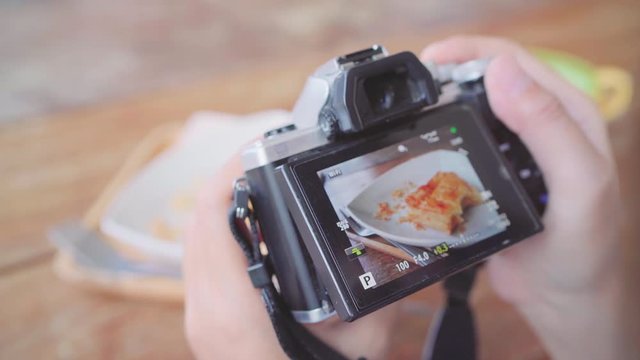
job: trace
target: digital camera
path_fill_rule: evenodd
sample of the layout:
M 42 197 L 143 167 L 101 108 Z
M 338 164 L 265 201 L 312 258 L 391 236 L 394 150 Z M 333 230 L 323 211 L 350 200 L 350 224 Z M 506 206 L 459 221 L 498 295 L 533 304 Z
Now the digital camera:
M 482 78 L 489 60 L 481 59 L 461 64 L 438 65 L 422 62 L 410 51 L 391 55 L 381 46 L 373 47 L 332 59 L 310 76 L 292 112 L 292 124 L 267 132 L 264 137 L 244 150 L 242 157 L 245 175 L 235 186 L 248 187 L 252 208 L 278 292 L 297 321 L 304 323 L 319 322 L 336 313 L 345 321 L 351 321 L 428 286 L 542 230 L 541 215 L 548 198 L 542 175 L 530 154 L 520 140 L 495 117 L 489 106 Z

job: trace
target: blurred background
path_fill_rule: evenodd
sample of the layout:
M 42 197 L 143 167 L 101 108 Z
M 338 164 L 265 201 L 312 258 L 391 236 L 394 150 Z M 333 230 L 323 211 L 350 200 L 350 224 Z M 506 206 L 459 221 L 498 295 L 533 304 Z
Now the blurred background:
M 135 2 L 119 0 L 104 2 L 86 0 L 32 1 L 3 1 L 0 5 L 0 46 L 1 50 L 0 121 L 7 121 L 118 100 L 156 90 L 188 84 L 261 62 L 280 62 L 283 68 L 298 63 L 300 58 L 317 53 L 330 54 L 394 37 L 424 37 L 424 44 L 445 29 L 456 32 L 471 29 L 471 24 L 484 23 L 485 31 L 505 23 L 518 21 L 513 16 L 548 11 L 550 16 L 585 17 L 585 1 L 551 0 L 517 1 L 501 0 L 476 1 L 472 0 L 443 1 L 328 1 L 324 2 L 258 1 L 231 2 L 214 0 L 181 2 L 162 0 Z M 597 19 L 581 24 L 599 31 L 588 32 L 581 28 L 559 28 L 560 24 L 534 27 L 527 31 L 526 38 L 535 43 L 569 42 L 573 39 L 591 36 L 594 43 L 611 35 L 612 27 L 624 26 L 624 18 L 637 20 L 637 12 L 626 11 L 624 5 L 601 2 Z
M 125 161 L 155 129 L 182 123 L 200 109 L 242 114 L 269 109 L 290 109 L 307 75 L 328 58 L 380 42 L 393 52 L 404 50 L 420 51 L 427 43 L 458 33 L 509 37 L 526 44 L 570 53 L 594 65 L 611 65 L 625 70 L 637 81 L 640 74 L 640 3 L 636 0 L 605 1 L 567 0 L 345 1 L 299 2 L 280 0 L 248 1 L 191 0 L 187 1 L 7 0 L 0 2 L 0 300 L 0 358 L 189 358 L 190 354 L 183 335 L 181 302 L 164 287 L 148 297 L 131 291 L 109 291 L 113 279 L 87 273 L 63 262 L 46 236 L 47 231 L 64 220 L 83 217 L 86 228 L 96 227 L 97 212 L 114 196 L 113 177 Z M 477 313 L 481 359 L 542 359 L 548 357 L 530 329 L 513 309 L 496 298 L 482 273 L 473 297 Z M 632 220 L 640 211 L 640 166 L 640 106 L 636 95 L 629 109 L 608 125 L 619 167 L 626 211 Z M 419 354 L 431 318 L 443 301 L 439 286 L 433 286 L 403 301 L 403 326 L 394 337 L 394 359 L 416 358 Z M 630 287 L 638 287 L 632 274 L 640 270 L 632 256 L 638 249 L 639 231 L 634 221 L 626 221 L 624 231 Z M 122 176 L 129 179 L 138 167 L 132 166 Z M 156 144 L 164 142 L 171 137 L 155 137 Z

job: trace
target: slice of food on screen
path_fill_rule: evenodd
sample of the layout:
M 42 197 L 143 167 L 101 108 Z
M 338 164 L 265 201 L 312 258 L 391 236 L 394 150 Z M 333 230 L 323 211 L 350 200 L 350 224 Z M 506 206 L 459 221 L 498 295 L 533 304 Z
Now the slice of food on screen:
M 389 170 L 375 180 L 349 203 L 346 210 L 358 224 L 383 237 L 405 244 L 423 247 L 434 247 L 444 242 L 453 247 L 464 247 L 487 238 L 504 230 L 509 223 L 498 213 L 496 201 L 490 200 L 491 194 L 485 187 L 466 156 L 454 151 L 438 150 L 411 159 Z
M 400 218 L 400 222 L 407 222 L 414 225 L 417 230 L 425 230 L 429 228 L 443 232 L 450 235 L 460 226 L 464 223 L 463 211 L 472 206 L 479 205 L 482 201 L 480 194 L 474 187 L 470 185 L 453 172 L 437 172 L 426 184 L 421 186 L 403 199 L 409 209 L 406 215 Z

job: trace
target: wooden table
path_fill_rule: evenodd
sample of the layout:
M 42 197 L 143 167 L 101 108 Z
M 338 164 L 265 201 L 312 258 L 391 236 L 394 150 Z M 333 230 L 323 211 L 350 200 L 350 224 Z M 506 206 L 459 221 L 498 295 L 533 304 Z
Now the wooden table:
M 207 109 L 244 113 L 270 108 L 290 108 L 308 74 L 323 60 L 352 47 L 343 42 L 338 49 L 330 46 L 315 53 L 297 57 L 294 61 L 251 64 L 242 70 L 187 86 L 119 102 L 0 126 L 0 325 L 0 358 L 184 358 L 190 356 L 182 331 L 182 310 L 180 306 L 123 300 L 81 290 L 58 280 L 51 270 L 52 249 L 43 236 L 47 228 L 67 218 L 79 217 L 91 202 L 139 139 L 157 125 L 187 118 L 194 110 Z M 496 19 L 484 18 L 466 25 L 453 27 L 443 24 L 414 33 L 382 40 L 393 51 L 407 49 L 418 51 L 429 41 L 460 32 L 509 36 L 525 43 L 566 50 L 601 64 L 613 64 L 632 70 L 637 80 L 640 70 L 640 2 L 630 0 L 617 2 L 588 1 L 550 6 L 534 12 Z M 488 286 L 485 275 L 481 274 L 473 296 L 477 312 L 481 358 L 545 358 L 545 354 L 532 332 L 512 308 L 498 300 Z M 639 238 L 636 224 L 640 210 L 640 160 L 640 103 L 637 97 L 629 115 L 610 126 L 627 212 L 632 220 L 625 223 L 625 250 L 629 271 L 629 284 L 639 293 L 633 274 L 640 270 L 632 255 L 637 254 L 638 246 L 631 241 Z M 439 287 L 434 286 L 403 301 L 403 318 L 394 339 L 396 348 L 394 358 L 412 358 L 419 354 L 429 321 L 442 300 Z

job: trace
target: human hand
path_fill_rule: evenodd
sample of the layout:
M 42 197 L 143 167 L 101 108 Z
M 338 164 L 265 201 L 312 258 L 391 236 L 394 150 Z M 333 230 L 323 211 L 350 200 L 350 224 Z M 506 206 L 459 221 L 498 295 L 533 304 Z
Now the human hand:
M 500 296 L 515 305 L 526 317 L 555 358 L 622 358 L 615 355 L 627 355 L 620 331 L 617 308 L 621 294 L 621 273 L 619 252 L 619 211 L 621 207 L 616 169 L 605 126 L 595 106 L 588 98 L 517 44 L 502 39 L 479 37 L 455 37 L 429 46 L 422 53 L 421 58 L 439 63 L 462 62 L 478 58 L 493 58 L 485 74 L 485 83 L 490 104 L 496 116 L 518 135 L 529 149 L 544 174 L 549 192 L 549 203 L 544 217 L 545 231 L 494 256 L 489 261 L 488 270 L 493 287 Z
M 258 290 L 254 289 L 247 274 L 247 261 L 229 230 L 227 215 L 231 202 L 231 185 L 233 180 L 243 174 L 237 157 L 229 162 L 209 185 L 200 198 L 194 221 L 186 235 L 184 264 L 185 292 L 185 323 L 187 338 L 196 357 L 203 359 L 268 359 L 287 358 L 278 342 Z M 365 357 L 369 359 L 379 359 L 385 356 L 396 313 L 396 305 L 391 305 L 353 323 L 345 323 L 335 317 L 321 323 L 306 326 L 320 339 L 349 358 Z

